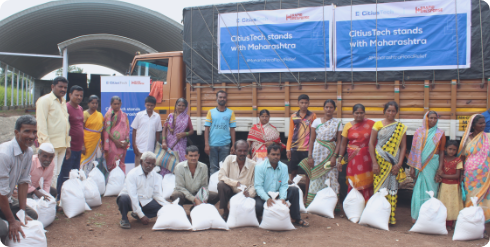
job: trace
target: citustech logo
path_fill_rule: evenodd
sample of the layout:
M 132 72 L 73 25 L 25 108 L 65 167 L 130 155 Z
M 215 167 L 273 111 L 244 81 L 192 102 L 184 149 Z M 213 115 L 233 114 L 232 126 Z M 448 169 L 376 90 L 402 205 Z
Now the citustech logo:
M 396 13 L 392 10 L 382 10 L 377 12 L 375 11 L 356 11 L 355 15 L 358 16 L 362 16 L 379 15 L 393 15 Z
M 294 14 L 289 14 L 291 15 L 286 14 L 286 21 L 291 20 L 308 20 L 309 18 L 309 16 L 303 16 L 303 13 L 296 13 Z
M 415 7 L 415 13 L 430 13 L 443 12 L 443 8 L 436 9 L 435 6 L 423 6 L 419 7 Z
M 134 85 L 144 85 L 144 83 L 140 81 L 131 81 L 131 84 Z

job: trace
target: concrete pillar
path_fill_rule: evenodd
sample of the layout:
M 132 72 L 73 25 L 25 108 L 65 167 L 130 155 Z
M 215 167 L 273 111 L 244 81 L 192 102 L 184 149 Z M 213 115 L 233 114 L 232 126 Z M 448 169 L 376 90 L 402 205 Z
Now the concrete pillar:
M 21 85 L 21 104 L 23 108 L 25 106 L 24 95 L 24 88 L 25 74 L 23 73 Z
M 68 74 L 68 51 L 66 47 L 64 50 L 63 48 L 63 62 L 62 66 L 63 72 L 63 78 L 64 76 L 67 80 Z
M 16 101 L 16 105 L 18 108 L 19 104 L 19 91 L 20 75 L 20 71 L 18 71 L 17 79 L 17 83 L 16 87 L 17 89 L 16 98 L 17 96 Z
M 11 86 L 11 104 L 9 109 L 13 109 L 14 103 L 14 85 L 15 73 L 15 69 L 14 67 L 12 71 Z
M 8 109 L 7 102 L 7 97 L 8 81 L 8 65 L 5 66 L 5 70 L 4 75 L 5 75 L 4 86 L 4 101 L 3 110 L 7 110 Z

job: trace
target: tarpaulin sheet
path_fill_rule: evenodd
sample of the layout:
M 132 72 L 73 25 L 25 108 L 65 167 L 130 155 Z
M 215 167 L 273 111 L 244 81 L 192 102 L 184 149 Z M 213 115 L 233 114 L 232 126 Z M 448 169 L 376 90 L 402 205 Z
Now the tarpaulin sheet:
M 344 71 L 297 72 L 265 73 L 240 73 L 218 74 L 218 58 L 220 54 L 217 43 L 218 23 L 218 15 L 224 13 L 264 10 L 289 9 L 304 7 L 310 7 L 328 5 L 345 6 L 367 4 L 375 4 L 376 0 L 327 0 L 323 1 L 301 0 L 267 0 L 269 1 L 235 3 L 185 8 L 183 12 L 184 22 L 184 39 L 183 48 L 186 67 L 186 81 L 193 84 L 197 83 L 213 85 L 224 83 L 277 82 L 288 82 L 293 83 L 298 82 L 374 81 L 384 81 L 407 80 L 449 80 L 458 78 L 458 70 L 460 79 L 479 79 L 488 77 L 490 73 L 490 60 L 489 51 L 490 36 L 488 31 L 481 34 L 480 24 L 483 30 L 490 30 L 490 14 L 489 7 L 486 2 L 478 0 L 471 0 L 471 67 L 466 69 L 434 70 L 367 71 L 358 72 Z M 378 4 L 392 2 L 403 2 L 403 0 L 377 0 Z M 483 40 L 483 53 L 484 63 L 482 63 L 482 44 Z M 485 63 L 484 74 L 481 65 Z M 481 25 L 480 22 L 480 3 L 481 5 Z

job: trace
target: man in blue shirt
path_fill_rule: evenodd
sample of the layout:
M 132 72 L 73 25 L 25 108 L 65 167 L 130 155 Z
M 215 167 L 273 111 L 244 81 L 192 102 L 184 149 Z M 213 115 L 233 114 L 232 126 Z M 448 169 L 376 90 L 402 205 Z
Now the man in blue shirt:
M 282 148 L 274 143 L 267 148 L 268 158 L 263 162 L 255 166 L 255 180 L 254 185 L 257 195 L 255 198 L 256 202 L 256 213 L 259 219 L 263 216 L 264 204 L 266 201 L 269 208 L 276 202 L 268 195 L 268 192 L 279 192 L 279 200 L 286 205 L 286 199 L 291 203 L 290 210 L 290 215 L 294 223 L 304 227 L 308 227 L 309 223 L 301 218 L 299 200 L 299 192 L 297 187 L 289 187 L 288 183 L 289 177 L 287 164 L 280 162 L 281 153 L 280 150 Z
M 210 174 L 213 174 L 219 170 L 219 162 L 223 161 L 230 153 L 234 155 L 234 146 L 229 147 L 231 143 L 235 144 L 235 133 L 236 121 L 234 112 L 226 107 L 227 97 L 227 93 L 221 90 L 216 93 L 218 106 L 215 108 L 208 111 L 205 123 L 205 153 L 209 156 L 210 166 Z
M 482 113 L 482 114 L 485 118 L 486 126 L 484 130 L 484 132 L 489 133 L 490 133 L 490 109 L 488 109 L 488 110 Z

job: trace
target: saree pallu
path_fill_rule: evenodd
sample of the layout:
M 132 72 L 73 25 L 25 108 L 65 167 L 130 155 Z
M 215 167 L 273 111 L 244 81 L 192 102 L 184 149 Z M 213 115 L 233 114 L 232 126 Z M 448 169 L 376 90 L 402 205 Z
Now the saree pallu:
M 379 129 L 377 137 L 378 141 L 376 147 L 376 158 L 380 170 L 379 175 L 373 175 L 374 180 L 373 184 L 375 192 L 382 188 L 386 188 L 388 192 L 387 198 L 391 205 L 390 224 L 396 224 L 395 213 L 397 202 L 397 193 L 399 182 L 404 180 L 402 171 L 402 167 L 397 176 L 393 175 L 391 171 L 394 164 L 398 163 L 400 155 L 399 149 L 401 141 L 407 129 L 406 125 L 396 122 Z
M 329 161 L 335 151 L 336 145 L 335 139 L 340 125 L 340 121 L 336 119 L 331 119 L 316 127 L 316 135 L 317 137 L 315 141 L 313 151 L 314 166 L 312 169 L 308 164 L 308 158 L 302 160 L 299 165 L 306 173 L 310 180 L 307 198 L 305 205 L 308 206 L 313 200 L 317 192 L 325 188 L 326 188 L 325 181 L 326 179 L 330 179 L 330 186 L 337 194 L 339 193 L 338 172 L 337 168 L 330 165 Z
M 258 163 L 266 159 L 267 157 L 267 148 L 265 144 L 267 142 L 274 142 L 278 144 L 281 142 L 280 137 L 279 131 L 274 126 L 269 123 L 262 125 L 261 122 L 253 125 L 248 134 L 247 141 L 252 142 L 252 160 Z
M 490 174 L 489 170 L 490 162 L 490 134 L 482 132 L 467 143 L 464 153 L 466 157 L 464 168 L 464 172 L 465 176 L 464 183 L 465 190 L 467 191 L 466 198 L 464 205 L 466 207 L 472 206 L 471 197 L 478 197 L 478 206 L 481 206 L 484 211 L 486 223 L 490 222 Z M 470 126 L 466 127 L 470 129 Z
M 104 122 L 104 117 L 100 112 L 96 111 L 88 117 L 84 125 L 84 134 L 85 156 L 83 153 L 81 157 L 81 162 L 80 169 L 83 169 L 84 166 L 101 157 L 96 157 L 98 152 L 101 148 L 101 134 L 103 130 Z
M 119 166 L 126 174 L 125 167 L 125 157 L 127 152 L 127 148 L 117 148 L 113 141 L 109 137 L 110 134 L 118 141 L 125 141 L 129 142 L 129 132 L 130 128 L 128 119 L 126 114 L 120 110 L 118 112 L 114 113 L 110 107 L 105 116 L 104 123 L 105 128 L 103 132 L 104 138 L 104 151 L 107 152 L 106 161 L 107 167 L 109 171 L 110 171 L 116 167 L 116 161 L 120 160 Z
M 348 137 L 347 156 L 347 179 L 349 179 L 353 182 L 353 186 L 361 193 L 367 202 L 373 194 L 373 184 L 372 161 L 369 152 L 369 142 L 372 128 L 374 124 L 374 121 L 368 119 L 354 125 L 348 130 L 347 139 Z M 349 183 L 348 188 L 349 192 L 352 188 Z

